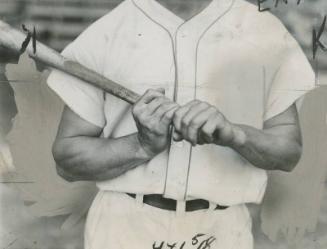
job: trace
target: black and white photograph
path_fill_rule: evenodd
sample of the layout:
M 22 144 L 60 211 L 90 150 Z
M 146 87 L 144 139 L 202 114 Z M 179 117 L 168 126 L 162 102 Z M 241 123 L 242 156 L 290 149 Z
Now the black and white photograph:
M 0 0 L 0 249 L 327 249 L 327 2 L 323 0 Z

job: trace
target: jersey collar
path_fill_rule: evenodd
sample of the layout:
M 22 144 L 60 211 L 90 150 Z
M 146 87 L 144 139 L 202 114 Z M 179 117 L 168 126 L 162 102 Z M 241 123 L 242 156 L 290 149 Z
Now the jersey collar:
M 194 31 L 201 32 L 209 27 L 213 23 L 230 10 L 234 4 L 235 0 L 212 0 L 207 7 L 206 7 L 200 12 L 186 21 L 181 18 L 168 9 L 163 6 L 155 0 L 131 0 L 137 8 L 147 16 L 150 20 L 163 27 L 167 30 L 173 35 L 180 26 L 191 26 Z

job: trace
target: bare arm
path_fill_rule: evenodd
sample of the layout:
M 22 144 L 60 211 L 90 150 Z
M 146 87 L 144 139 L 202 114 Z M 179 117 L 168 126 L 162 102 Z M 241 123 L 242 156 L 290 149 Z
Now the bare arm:
M 192 101 L 176 111 L 174 119 L 174 125 L 179 134 L 174 134 L 176 140 L 185 139 L 189 141 L 194 145 L 199 144 L 212 143 L 223 146 L 228 146 L 236 151 L 256 167 L 268 170 L 274 170 L 291 171 L 300 159 L 302 148 L 301 134 L 296 106 L 294 104 L 282 113 L 265 122 L 263 130 L 254 128 L 249 126 L 230 123 L 217 108 L 201 101 Z
M 265 122 L 263 131 L 244 125 L 235 125 L 243 139 L 231 145 L 231 147 L 239 153 L 254 165 L 267 170 L 275 170 L 292 171 L 300 159 L 302 152 L 302 143 L 301 134 L 296 107 L 294 105 L 279 115 Z
M 152 91 L 148 91 L 134 107 L 133 111 L 134 117 L 138 127 L 139 132 L 127 136 L 116 138 L 101 138 L 102 129 L 84 120 L 67 107 L 64 110 L 56 139 L 53 148 L 53 155 L 57 165 L 57 171 L 60 176 L 69 181 L 78 181 L 82 180 L 91 181 L 97 181 L 113 179 L 151 159 L 151 158 L 165 149 L 168 144 L 168 131 L 176 104 L 172 103 L 163 97 L 162 93 Z
M 53 152 L 54 158 L 57 164 L 57 171 L 60 176 L 69 181 L 88 180 L 93 181 L 110 179 L 116 177 L 129 170 L 141 164 L 149 159 L 142 149 L 137 138 L 137 134 L 132 134 L 128 136 L 117 139 L 108 139 L 99 137 L 102 131 L 102 129 L 84 120 L 67 107 L 65 107 L 62 117 L 58 132 L 57 137 L 53 146 Z

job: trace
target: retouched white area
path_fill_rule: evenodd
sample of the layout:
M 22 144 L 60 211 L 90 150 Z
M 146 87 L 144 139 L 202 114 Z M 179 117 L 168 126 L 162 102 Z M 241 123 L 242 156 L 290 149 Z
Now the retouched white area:
M 277 238 L 276 242 L 272 242 L 261 232 L 259 216 L 260 206 L 251 207 L 254 223 L 255 249 L 322 249 L 327 248 L 327 199 L 324 169 L 326 164 L 324 140 L 327 133 L 326 128 L 327 119 L 326 112 L 320 113 L 320 108 L 326 106 L 327 92 L 323 91 L 318 100 L 315 94 L 311 97 L 311 107 L 302 118 L 307 122 L 308 127 L 319 119 L 319 125 L 305 135 L 314 138 L 305 149 L 306 160 L 300 169 L 302 177 L 298 175 L 298 170 L 294 174 L 290 182 L 286 176 L 282 181 L 276 173 L 274 181 L 269 182 L 274 184 L 267 187 L 273 189 L 277 196 L 284 196 L 284 202 L 277 199 L 273 202 L 274 206 L 269 206 L 269 202 L 264 201 L 270 209 L 266 210 L 267 215 L 262 217 L 266 222 L 266 233 L 272 238 Z M 22 197 L 28 188 L 17 188 L 13 185 L 1 184 L 0 189 L 0 248 L 19 249 L 25 248 L 46 249 L 82 249 L 83 226 L 82 222 L 65 231 L 59 229 L 66 217 L 61 216 L 50 218 L 40 218 L 32 215 L 29 208 L 25 206 Z M 308 47 L 311 46 L 311 30 L 314 22 L 319 26 L 323 15 L 326 14 L 327 1 L 302 1 L 301 6 L 292 10 L 289 15 L 282 15 L 294 28 L 297 39 Z M 40 135 L 39 138 L 44 139 L 44 134 L 39 132 L 39 130 L 32 125 L 40 122 L 34 115 L 40 114 L 40 109 L 35 107 L 43 107 L 48 111 L 53 111 L 58 103 L 49 97 L 49 92 L 41 91 L 36 92 L 28 85 L 15 84 L 19 95 L 22 99 L 21 106 L 33 103 L 32 108 L 19 111 L 30 122 L 27 128 L 36 132 L 31 134 Z M 315 227 L 317 221 L 315 233 L 309 233 L 295 245 L 290 245 L 283 239 L 276 235 L 281 231 L 288 236 L 296 235 L 295 231 L 302 233 L 304 229 Z M 31 80 L 25 74 L 34 69 L 29 68 L 30 61 L 26 61 L 20 69 L 15 65 L 11 66 L 13 79 L 17 79 L 17 75 L 26 79 Z M 36 142 L 33 137 L 27 141 L 27 151 L 22 158 L 13 158 L 20 160 L 31 157 L 36 160 L 43 154 L 35 150 L 31 153 L 29 146 Z M 301 12 L 305 12 L 305 8 L 309 10 L 314 9 L 315 13 L 320 13 L 314 21 L 311 15 L 302 16 Z M 43 182 L 44 174 L 40 173 L 38 180 L 42 183 L 43 190 L 49 190 L 47 179 Z M 17 135 L 15 142 L 21 144 L 26 141 L 25 136 L 29 134 L 27 129 L 26 133 L 22 132 L 23 139 Z M 326 74 L 320 73 L 319 78 L 319 84 L 326 84 L 327 80 Z M 319 56 L 320 66 L 327 58 L 326 54 L 320 51 Z M 45 166 L 44 171 L 53 170 L 53 165 L 41 163 L 37 167 Z M 285 216 L 273 216 L 278 205 Z M 50 101 L 45 107 L 43 102 L 33 102 L 39 98 Z M 52 124 L 52 120 L 48 121 L 49 115 L 45 115 L 46 118 L 42 120 L 43 124 Z M 316 164 L 314 175 L 308 176 L 312 173 L 310 169 L 315 162 Z M 282 7 L 277 10 L 291 10 L 295 5 L 289 7 Z M 293 195 L 292 191 L 298 194 L 288 201 L 287 197 Z M 57 195 L 52 193 L 45 202 Z M 319 204 L 321 195 L 323 197 L 321 209 Z M 54 131 L 54 123 L 48 130 Z M 28 118 L 32 112 L 35 119 Z M 56 178 L 62 187 L 64 183 Z M 22 128 L 24 123 L 17 127 Z M 255 5 L 258 0 L 253 0 Z M 282 0 L 279 5 L 284 5 Z M 314 177 L 319 175 L 319 180 Z M 30 169 L 26 167 L 26 173 Z M 285 203 L 290 204 L 281 207 Z M 316 115 L 309 115 L 310 112 Z M 270 192 L 265 196 L 269 197 Z M 311 52 L 309 48 L 309 56 Z
M 20 249 L 24 248 L 31 249 L 82 249 L 83 237 L 83 222 L 80 222 L 71 229 L 63 230 L 60 228 L 66 217 L 64 216 L 60 216 L 52 218 L 42 218 L 34 216 L 28 211 L 16 188 L 13 185 L 1 184 L 0 189 L 0 200 L 1 204 L 0 211 L 0 248 L 5 249 Z

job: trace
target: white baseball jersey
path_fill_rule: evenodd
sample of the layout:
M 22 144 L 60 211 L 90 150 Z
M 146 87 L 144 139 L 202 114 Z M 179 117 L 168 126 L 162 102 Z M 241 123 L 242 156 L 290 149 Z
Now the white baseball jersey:
M 146 89 L 162 87 L 166 89 L 166 95 L 182 105 L 194 99 L 199 99 L 216 106 L 231 122 L 248 125 L 260 129 L 265 121 L 283 112 L 299 98 L 314 87 L 314 73 L 300 47 L 278 19 L 267 12 L 259 12 L 255 6 L 242 0 L 214 0 L 202 11 L 186 22 L 153 0 L 127 0 L 86 29 L 79 37 L 64 50 L 63 55 L 92 69 L 112 80 L 143 95 Z M 200 198 L 224 205 L 233 205 L 250 202 L 261 202 L 267 181 L 266 172 L 253 166 L 244 158 L 230 148 L 214 145 L 192 146 L 187 142 L 172 142 L 171 147 L 158 155 L 148 162 L 133 169 L 114 179 L 96 183 L 101 190 L 147 194 L 154 193 L 178 200 Z M 131 106 L 125 102 L 79 80 L 58 71 L 53 71 L 48 80 L 49 85 L 73 111 L 89 122 L 103 128 L 103 137 L 120 137 L 137 131 L 131 112 Z

